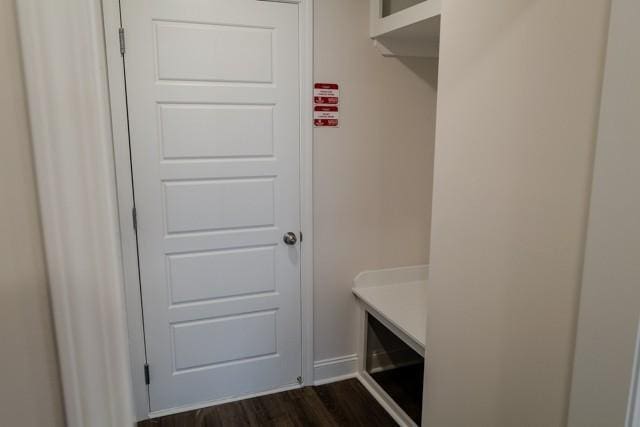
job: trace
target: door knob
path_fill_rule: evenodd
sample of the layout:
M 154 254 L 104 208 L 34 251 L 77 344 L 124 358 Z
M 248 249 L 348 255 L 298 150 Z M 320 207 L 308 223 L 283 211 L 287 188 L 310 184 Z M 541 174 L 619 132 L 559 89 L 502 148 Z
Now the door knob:
M 284 243 L 291 246 L 296 244 L 298 239 L 297 238 L 296 234 L 292 232 L 288 232 L 284 234 L 283 239 Z

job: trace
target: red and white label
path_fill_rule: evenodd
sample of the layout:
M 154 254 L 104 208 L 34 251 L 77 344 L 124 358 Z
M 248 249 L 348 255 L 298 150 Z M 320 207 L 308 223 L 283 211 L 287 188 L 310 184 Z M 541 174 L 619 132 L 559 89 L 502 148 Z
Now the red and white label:
M 314 106 L 314 125 L 321 127 L 337 127 L 339 123 L 339 113 L 338 106 Z
M 339 86 L 337 83 L 316 83 L 314 86 L 314 125 L 317 127 L 338 127 L 339 123 L 339 99 L 340 95 Z
M 339 102 L 339 85 L 334 83 L 316 83 L 314 86 L 314 104 L 333 105 L 337 105 Z

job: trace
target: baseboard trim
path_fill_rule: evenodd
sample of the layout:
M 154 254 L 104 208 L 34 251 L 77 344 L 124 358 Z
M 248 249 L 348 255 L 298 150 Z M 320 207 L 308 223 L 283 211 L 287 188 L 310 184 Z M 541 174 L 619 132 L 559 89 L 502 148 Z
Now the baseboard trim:
M 358 365 L 358 357 L 356 353 L 349 355 L 321 360 L 314 362 L 314 385 L 320 385 L 352 378 L 356 376 Z
M 328 378 L 314 381 L 314 386 L 320 386 L 328 384 L 347 380 L 352 379 L 357 377 L 357 373 L 352 373 L 339 376 L 333 377 Z

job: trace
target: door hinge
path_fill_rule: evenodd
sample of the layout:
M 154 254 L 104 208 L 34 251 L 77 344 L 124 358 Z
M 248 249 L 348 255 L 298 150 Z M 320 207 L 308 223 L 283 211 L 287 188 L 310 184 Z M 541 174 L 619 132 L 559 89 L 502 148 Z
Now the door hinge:
M 302 376 L 298 376 L 297 379 L 298 384 L 302 385 L 303 381 L 303 380 Z
M 300 242 L 303 242 L 303 234 L 301 230 L 300 233 Z
M 134 231 L 138 232 L 137 231 L 138 226 L 137 215 L 137 210 L 134 206 L 132 209 L 132 219 Z
M 145 363 L 144 368 L 144 370 L 145 384 L 148 385 L 150 384 L 150 374 L 149 367 L 148 363 Z
M 125 53 L 125 35 L 124 28 L 120 27 L 118 31 L 119 35 L 119 39 L 120 51 L 121 55 L 124 55 Z

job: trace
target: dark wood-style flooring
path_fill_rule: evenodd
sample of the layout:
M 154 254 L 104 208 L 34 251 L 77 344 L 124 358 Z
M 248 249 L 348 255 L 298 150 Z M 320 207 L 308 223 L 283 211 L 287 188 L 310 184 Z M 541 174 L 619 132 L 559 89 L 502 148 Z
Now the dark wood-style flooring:
M 310 387 L 234 402 L 203 409 L 139 422 L 138 427 L 199 427 L 272 426 L 352 426 L 375 427 L 398 426 L 393 420 L 361 384 L 356 378 L 321 386 Z

